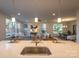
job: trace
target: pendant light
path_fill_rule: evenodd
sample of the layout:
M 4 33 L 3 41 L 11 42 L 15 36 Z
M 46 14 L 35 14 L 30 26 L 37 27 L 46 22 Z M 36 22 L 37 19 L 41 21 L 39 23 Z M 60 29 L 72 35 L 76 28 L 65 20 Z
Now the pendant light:
M 58 23 L 61 23 L 61 20 L 63 19 L 59 18 L 57 20 Z
M 38 17 L 35 17 L 35 22 L 38 22 Z
M 60 23 L 62 22 L 61 15 L 61 0 L 58 0 L 59 5 L 58 3 L 59 6 L 58 11 L 58 15 L 57 22 Z
M 17 21 L 16 20 L 15 16 L 14 18 L 15 10 L 15 0 L 12 0 L 14 12 L 13 10 L 12 21 L 13 22 Z

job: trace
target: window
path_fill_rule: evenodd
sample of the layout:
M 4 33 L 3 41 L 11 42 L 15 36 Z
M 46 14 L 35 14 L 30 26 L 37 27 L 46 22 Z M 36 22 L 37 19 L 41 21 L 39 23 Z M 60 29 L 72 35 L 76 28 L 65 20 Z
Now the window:
M 46 30 L 46 24 L 45 23 L 41 25 L 41 32 L 43 32 L 43 34 Z
M 46 24 L 42 24 L 41 29 L 42 30 L 46 30 Z
M 6 18 L 6 32 L 11 32 L 12 26 L 12 21 L 10 19 Z
M 15 22 L 13 24 L 12 19 L 6 17 L 6 19 L 5 20 L 7 21 L 5 23 L 6 23 L 6 29 L 5 29 L 6 30 L 6 35 L 12 35 L 15 34 L 16 31 L 16 27 L 17 27 L 16 22 Z M 16 25 L 16 26 L 15 25 Z
M 54 24 L 53 27 L 53 33 L 56 34 L 64 32 L 63 31 L 63 24 Z

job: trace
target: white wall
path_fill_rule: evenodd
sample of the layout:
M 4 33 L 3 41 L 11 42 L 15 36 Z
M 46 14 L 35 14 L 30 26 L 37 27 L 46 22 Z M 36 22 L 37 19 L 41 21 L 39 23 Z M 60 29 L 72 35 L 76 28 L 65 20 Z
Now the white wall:
M 6 39 L 5 38 L 5 18 L 4 14 L 0 13 L 0 40 Z
M 74 21 L 66 22 L 67 27 L 68 25 L 67 30 L 71 31 L 72 34 L 73 32 L 73 25 L 76 25 L 76 20 Z
M 79 43 L 79 9 L 77 12 L 77 28 L 76 32 L 77 34 L 76 39 L 77 37 L 77 43 Z

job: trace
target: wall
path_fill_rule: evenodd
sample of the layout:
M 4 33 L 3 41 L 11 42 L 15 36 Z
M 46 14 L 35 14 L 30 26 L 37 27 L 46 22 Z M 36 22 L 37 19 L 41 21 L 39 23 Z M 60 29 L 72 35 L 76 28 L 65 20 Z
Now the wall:
M 74 21 L 65 22 L 65 25 L 69 26 L 67 28 L 67 30 L 71 31 L 72 34 L 73 32 L 73 25 L 76 25 L 76 20 Z
M 76 25 L 76 21 L 71 21 L 73 22 L 68 22 L 68 28 L 73 34 L 73 25 Z
M 0 40 L 6 39 L 5 38 L 5 18 L 4 14 L 0 13 Z
M 75 28 L 77 28 L 76 32 L 77 34 L 76 39 L 77 37 L 77 43 L 79 43 L 79 9 L 77 12 L 77 20 L 76 24 L 77 22 L 77 27 Z

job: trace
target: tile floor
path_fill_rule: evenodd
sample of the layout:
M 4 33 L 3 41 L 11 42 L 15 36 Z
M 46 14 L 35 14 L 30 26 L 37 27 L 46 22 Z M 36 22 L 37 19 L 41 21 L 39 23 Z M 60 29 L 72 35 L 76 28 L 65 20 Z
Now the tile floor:
M 35 46 L 35 43 L 31 43 L 33 42 L 30 40 L 21 40 L 19 41 L 17 42 L 19 43 L 9 43 L 9 41 L 0 41 L 0 57 L 8 58 L 6 57 L 11 58 L 16 58 L 14 57 L 18 58 L 19 56 L 19 58 L 32 57 L 32 58 L 35 57 L 55 57 L 53 58 L 57 57 L 55 58 L 61 58 L 59 57 L 64 58 L 62 57 L 66 58 L 70 58 L 70 57 L 74 58 L 75 56 L 75 58 L 79 57 L 79 44 L 76 43 L 71 41 L 67 41 L 59 40 L 59 43 L 54 43 L 51 41 L 41 41 L 38 45 L 38 46 L 47 47 L 49 48 L 52 54 L 53 55 L 20 55 L 21 52 L 24 47 L 33 46 L 31 47 Z

